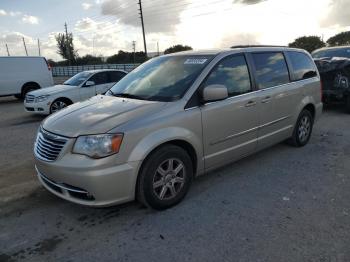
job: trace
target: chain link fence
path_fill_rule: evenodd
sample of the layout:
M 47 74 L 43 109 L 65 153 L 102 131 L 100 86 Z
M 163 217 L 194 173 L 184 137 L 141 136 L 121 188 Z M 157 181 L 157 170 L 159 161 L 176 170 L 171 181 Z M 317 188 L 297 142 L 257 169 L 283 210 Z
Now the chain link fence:
M 114 69 L 123 70 L 127 72 L 131 71 L 139 65 L 140 64 L 102 64 L 98 65 L 93 65 L 73 66 L 58 66 L 52 67 L 52 73 L 53 77 L 69 77 L 74 75 L 80 72 L 89 70 L 108 69 Z

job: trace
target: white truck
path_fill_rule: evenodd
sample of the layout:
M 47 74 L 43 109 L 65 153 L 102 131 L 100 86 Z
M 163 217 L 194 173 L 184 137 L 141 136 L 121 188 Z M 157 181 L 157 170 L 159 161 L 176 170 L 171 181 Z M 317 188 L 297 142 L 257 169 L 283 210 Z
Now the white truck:
M 16 98 L 23 99 L 28 92 L 38 89 L 48 87 L 53 85 L 53 79 L 51 69 L 47 61 L 44 57 L 33 57 L 27 56 L 23 57 L 17 56 L 10 56 L 8 57 L 0 57 L 0 96 L 7 96 L 14 95 Z

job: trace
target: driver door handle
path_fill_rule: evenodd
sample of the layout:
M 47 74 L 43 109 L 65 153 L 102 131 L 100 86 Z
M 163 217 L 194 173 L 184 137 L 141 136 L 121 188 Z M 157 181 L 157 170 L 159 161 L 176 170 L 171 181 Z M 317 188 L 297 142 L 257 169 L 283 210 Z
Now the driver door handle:
M 266 96 L 264 99 L 263 98 L 261 102 L 264 103 L 269 103 L 271 101 L 271 97 L 270 96 Z
M 248 102 L 245 104 L 245 107 L 249 107 L 257 105 L 256 104 L 256 102 L 252 100 Z

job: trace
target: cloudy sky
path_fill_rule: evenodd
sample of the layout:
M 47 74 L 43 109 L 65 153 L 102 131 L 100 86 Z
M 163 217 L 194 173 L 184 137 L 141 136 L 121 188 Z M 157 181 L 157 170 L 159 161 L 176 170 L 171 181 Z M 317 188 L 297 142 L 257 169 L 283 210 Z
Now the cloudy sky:
M 156 51 L 158 42 L 161 51 L 170 46 L 178 43 L 189 45 L 196 49 L 204 49 L 228 47 L 239 44 L 263 44 L 286 45 L 297 37 L 305 35 L 318 35 L 326 39 L 339 32 L 350 29 L 350 0 L 179 0 L 175 1 L 165 0 L 142 0 L 148 51 Z M 136 41 L 136 50 L 143 50 L 143 43 L 138 10 L 137 0 L 0 0 L 0 55 L 6 55 L 5 43 L 8 44 L 11 55 L 24 55 L 22 36 L 26 41 L 30 55 L 38 55 L 37 39 L 40 39 L 42 54 L 55 60 L 61 59 L 56 53 L 55 33 L 63 32 L 65 21 L 68 25 L 68 30 L 74 34 L 74 43 L 80 55 L 91 54 L 109 56 L 120 50 L 130 51 L 132 47 L 132 40 Z

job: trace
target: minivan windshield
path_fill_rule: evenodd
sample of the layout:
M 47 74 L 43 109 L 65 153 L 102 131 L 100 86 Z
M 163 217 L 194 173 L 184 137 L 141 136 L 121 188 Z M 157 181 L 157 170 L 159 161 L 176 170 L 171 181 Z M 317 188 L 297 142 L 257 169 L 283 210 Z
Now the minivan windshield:
M 162 101 L 166 102 L 171 101 L 175 101 L 181 98 L 191 86 L 200 73 L 213 57 L 212 55 L 176 55 L 174 56 L 164 56 L 152 59 L 132 71 L 111 88 L 107 94 L 122 97 L 144 100 Z
M 69 79 L 63 83 L 64 85 L 77 86 L 81 85 L 81 84 L 89 78 L 92 74 L 91 72 L 80 72 Z
M 312 53 L 312 57 L 315 58 L 326 58 L 341 57 L 350 58 L 350 47 L 345 47 L 345 48 L 327 49 L 316 51 Z

